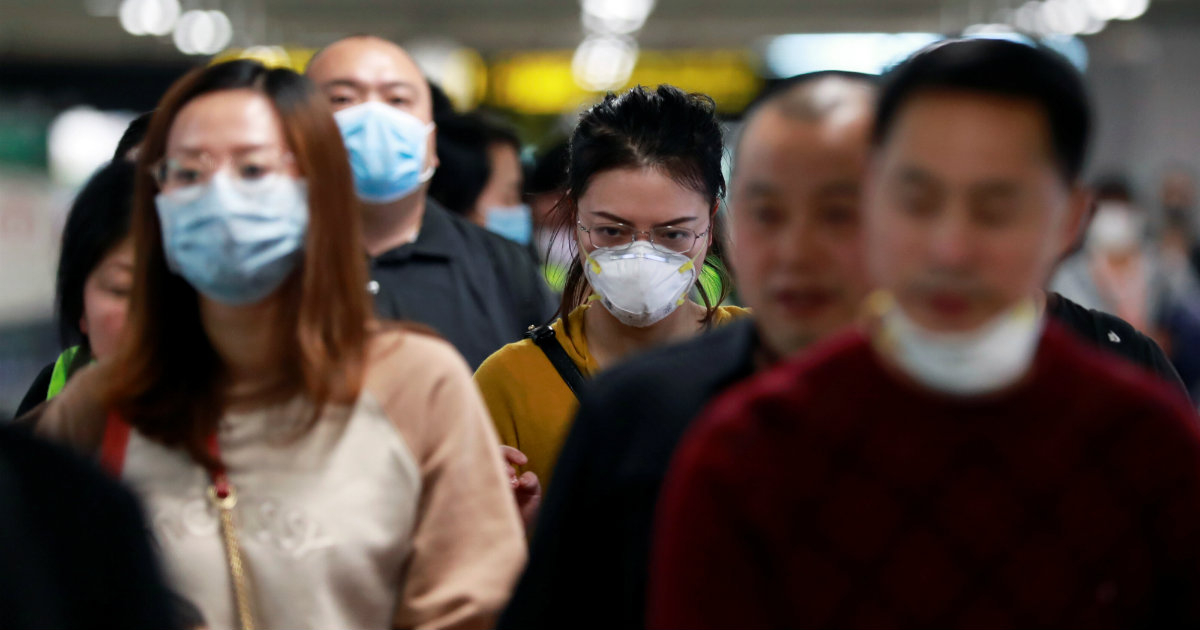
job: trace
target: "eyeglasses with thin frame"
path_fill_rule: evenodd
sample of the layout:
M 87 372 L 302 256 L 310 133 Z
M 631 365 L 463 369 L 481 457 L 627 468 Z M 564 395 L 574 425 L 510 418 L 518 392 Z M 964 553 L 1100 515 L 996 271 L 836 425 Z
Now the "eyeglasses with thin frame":
M 595 248 L 619 249 L 632 246 L 639 235 L 644 235 L 654 249 L 670 253 L 686 253 L 692 250 L 699 239 L 707 235 L 711 227 L 699 233 L 687 228 L 672 226 L 661 226 L 648 230 L 638 230 L 631 226 L 621 223 L 600 223 L 589 227 L 577 220 L 578 229 L 588 235 L 589 243 Z
M 216 173 L 224 167 L 223 160 L 218 160 L 206 151 L 176 156 L 166 156 L 151 165 L 151 173 L 161 190 L 165 192 L 208 183 Z M 286 151 L 268 148 L 236 154 L 229 161 L 234 182 L 238 184 L 252 186 L 277 174 L 286 173 L 294 162 L 294 155 Z

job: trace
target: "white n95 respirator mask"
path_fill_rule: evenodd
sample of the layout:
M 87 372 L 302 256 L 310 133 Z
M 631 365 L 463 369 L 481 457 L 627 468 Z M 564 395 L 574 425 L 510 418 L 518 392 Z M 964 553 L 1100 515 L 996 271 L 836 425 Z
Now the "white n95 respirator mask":
M 698 278 L 696 262 L 684 254 L 664 252 L 655 248 L 647 241 L 637 241 L 627 247 L 597 249 L 589 254 L 584 265 L 584 271 L 592 289 L 606 309 L 625 325 L 636 327 L 648 327 L 667 317 L 686 301 L 688 293 Z

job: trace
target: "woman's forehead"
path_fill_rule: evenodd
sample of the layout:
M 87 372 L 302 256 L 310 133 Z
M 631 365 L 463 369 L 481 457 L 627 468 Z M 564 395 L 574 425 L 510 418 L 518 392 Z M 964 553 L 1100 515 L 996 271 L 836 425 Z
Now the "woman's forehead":
M 255 148 L 286 148 L 282 123 L 270 100 L 262 93 L 251 90 L 227 90 L 203 95 L 191 101 L 181 109 L 172 124 L 167 143 L 168 153 L 222 153 Z
M 653 224 L 666 223 L 685 218 L 699 218 L 707 215 L 711 208 L 711 202 L 704 194 L 681 183 L 662 170 L 647 168 L 617 169 L 601 172 L 593 177 L 578 203 L 581 213 L 599 218 L 619 218 L 627 222 Z

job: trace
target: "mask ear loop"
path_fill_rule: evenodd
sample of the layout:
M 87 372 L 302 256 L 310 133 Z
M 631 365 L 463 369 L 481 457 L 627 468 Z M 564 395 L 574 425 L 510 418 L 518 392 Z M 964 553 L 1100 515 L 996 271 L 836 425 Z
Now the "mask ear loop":
M 423 184 L 427 182 L 432 178 L 436 171 L 436 166 L 430 164 L 420 175 L 418 181 Z M 425 142 L 428 142 L 429 135 L 433 133 L 436 128 L 436 124 L 434 122 L 426 123 L 425 130 Z

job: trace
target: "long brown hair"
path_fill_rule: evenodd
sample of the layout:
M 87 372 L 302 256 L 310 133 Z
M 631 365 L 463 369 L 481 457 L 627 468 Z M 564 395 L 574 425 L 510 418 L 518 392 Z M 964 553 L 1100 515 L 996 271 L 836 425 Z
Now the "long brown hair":
M 721 165 L 724 152 L 723 137 L 712 98 L 701 94 L 689 94 L 667 84 L 651 89 L 639 85 L 619 95 L 610 93 L 599 103 L 583 113 L 570 141 L 566 192 L 553 209 L 549 221 L 557 238 L 567 238 L 572 259 L 556 317 L 564 317 L 587 300 L 592 292 L 579 259 L 577 233 L 578 201 L 584 195 L 592 178 L 601 172 L 624 168 L 655 168 L 679 183 L 704 195 L 710 205 L 710 228 L 711 242 L 702 270 L 713 269 L 720 281 L 719 295 L 710 296 L 702 281 L 695 286 L 707 311 L 701 322 L 711 324 L 718 308 L 728 295 L 732 283 L 724 261 L 724 219 L 717 211 L 719 201 L 725 194 L 725 182 Z
M 199 96 L 219 91 L 249 89 L 263 94 L 274 106 L 301 177 L 307 178 L 309 222 L 302 261 L 273 297 L 279 301 L 269 346 L 282 372 L 264 399 L 302 394 L 314 407 L 314 421 L 329 403 L 352 403 L 362 386 L 371 309 L 365 288 L 367 273 L 348 157 L 329 106 L 307 79 L 287 69 L 268 69 L 255 61 L 237 60 L 192 71 L 175 83 L 160 101 L 139 156 L 132 225 L 136 254 L 134 284 L 122 347 L 114 358 L 104 404 L 144 434 L 169 446 L 182 446 L 198 461 L 212 467 L 216 462 L 206 451 L 206 441 L 228 405 L 226 373 L 202 326 L 197 293 L 185 280 L 167 269 L 155 201 L 159 188 L 149 171 L 164 156 L 169 132 L 180 110 Z

